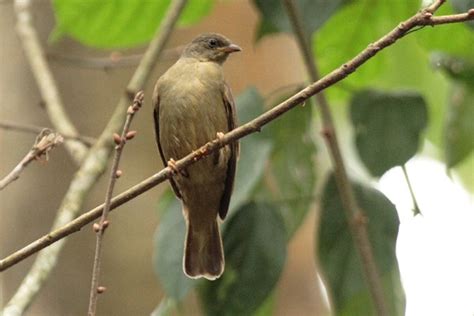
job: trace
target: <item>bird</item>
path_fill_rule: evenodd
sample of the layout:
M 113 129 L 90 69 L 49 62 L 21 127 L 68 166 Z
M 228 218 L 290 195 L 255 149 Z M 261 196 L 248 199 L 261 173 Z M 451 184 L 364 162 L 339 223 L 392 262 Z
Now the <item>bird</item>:
M 163 164 L 175 170 L 173 177 L 169 181 L 175 194 L 182 201 L 182 210 L 186 224 L 186 235 L 184 244 L 183 267 L 184 273 L 191 278 L 205 278 L 213 281 L 222 275 L 225 263 L 222 239 L 220 233 L 218 219 L 224 220 L 227 214 L 234 183 L 239 147 L 238 142 L 234 142 L 223 147 L 182 170 L 176 171 L 174 164 L 175 160 L 180 159 L 210 141 L 234 129 L 237 124 L 236 109 L 231 91 L 224 78 L 223 64 L 231 53 L 242 51 L 240 47 L 221 34 L 213 33 L 204 33 L 193 39 L 184 49 L 179 59 L 157 80 L 153 94 L 155 137 Z

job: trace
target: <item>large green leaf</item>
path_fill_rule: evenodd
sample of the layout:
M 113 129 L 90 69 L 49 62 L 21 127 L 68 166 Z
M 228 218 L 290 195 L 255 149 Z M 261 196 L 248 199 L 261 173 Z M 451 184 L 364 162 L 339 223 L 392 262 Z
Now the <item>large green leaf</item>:
M 325 277 L 330 289 L 337 315 L 374 315 L 359 256 L 354 246 L 353 239 L 347 224 L 348 220 L 343 209 L 334 177 L 331 174 L 325 186 L 323 193 L 317 255 L 321 263 Z M 384 284 L 385 295 L 392 313 L 400 315 L 403 308 L 403 298 L 400 303 L 395 297 L 400 296 L 400 282 L 395 252 L 395 247 L 399 224 L 396 210 L 393 204 L 379 191 L 359 184 L 353 184 L 356 198 L 368 221 L 368 232 L 373 251 L 374 257 Z
M 120 48 L 131 47 L 146 43 L 151 39 L 166 12 L 171 0 L 158 0 L 152 1 L 130 0 L 53 0 L 53 6 L 57 24 L 53 33 L 54 38 L 67 35 L 86 45 L 99 48 Z M 196 22 L 209 13 L 213 6 L 214 0 L 190 0 L 185 9 L 179 21 L 180 25 L 188 25 Z
M 214 282 L 207 282 L 200 288 L 202 297 L 207 315 L 252 315 L 264 303 L 271 293 L 281 274 L 286 257 L 286 230 L 281 216 L 274 205 L 252 202 L 241 207 L 230 220 L 224 232 L 224 242 L 226 258 L 226 268 L 224 274 Z
M 405 164 L 417 151 L 420 143 L 421 133 L 425 128 L 428 122 L 426 105 L 424 100 L 419 94 L 411 92 L 385 92 L 366 90 L 355 94 L 351 102 L 350 115 L 354 130 L 356 149 L 362 161 L 372 175 L 379 177 L 392 167 Z
M 162 203 L 162 212 L 160 218 L 160 222 L 155 235 L 154 241 L 155 245 L 154 262 L 155 271 L 160 279 L 163 289 L 170 298 L 179 301 L 184 298 L 189 291 L 195 286 L 197 281 L 190 279 L 184 275 L 182 261 L 184 246 L 185 231 L 186 229 L 184 219 L 182 214 L 180 202 L 170 192 L 161 198 L 167 201 Z
M 446 121 L 445 134 L 445 148 L 446 164 L 450 169 L 468 157 L 474 151 L 474 89 L 469 89 L 464 85 L 457 84 L 453 86 L 453 92 L 449 101 Z M 473 169 L 470 174 L 474 173 Z
M 315 194 L 316 172 L 315 164 L 316 146 L 314 140 L 315 131 L 312 129 L 313 107 L 310 103 L 293 109 L 264 129 L 263 133 L 273 140 L 273 149 L 265 181 L 265 187 L 260 187 L 259 198 L 268 199 L 277 202 L 284 219 L 289 239 L 300 225 L 309 210 Z
M 292 28 L 283 4 L 281 0 L 252 0 L 261 14 L 261 18 L 257 33 L 257 40 L 265 35 L 277 32 L 291 32 Z M 309 36 L 320 27 L 323 25 L 326 20 L 344 4 L 351 0 L 296 0 L 295 2 L 302 17 L 306 33 Z
M 231 211 L 237 208 L 248 200 L 263 173 L 265 164 L 268 161 L 272 146 L 272 140 L 260 133 L 250 135 L 244 138 L 240 142 L 240 157 L 238 164 L 235 184 L 230 206 Z M 240 94 L 236 100 L 238 118 L 240 122 L 245 123 L 254 118 L 263 112 L 263 99 L 254 87 L 250 87 Z

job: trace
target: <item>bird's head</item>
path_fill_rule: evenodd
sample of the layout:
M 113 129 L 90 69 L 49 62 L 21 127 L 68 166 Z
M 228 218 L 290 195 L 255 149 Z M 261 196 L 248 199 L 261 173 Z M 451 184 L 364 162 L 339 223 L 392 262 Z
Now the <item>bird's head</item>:
M 209 61 L 216 62 L 222 64 L 227 58 L 230 53 L 241 51 L 241 48 L 222 35 L 215 33 L 206 33 L 198 36 L 190 43 L 185 48 L 182 56 L 185 57 L 198 59 L 202 61 Z

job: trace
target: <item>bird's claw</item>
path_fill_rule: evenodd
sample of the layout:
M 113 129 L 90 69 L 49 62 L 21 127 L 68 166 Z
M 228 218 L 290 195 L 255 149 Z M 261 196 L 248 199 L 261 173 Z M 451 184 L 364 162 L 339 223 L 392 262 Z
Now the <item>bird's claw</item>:
M 167 165 L 172 171 L 174 174 L 178 174 L 178 170 L 177 168 L 176 161 L 172 158 L 168 160 Z
M 225 134 L 221 132 L 217 132 L 216 135 L 219 140 L 223 140 L 221 139 L 223 138 Z

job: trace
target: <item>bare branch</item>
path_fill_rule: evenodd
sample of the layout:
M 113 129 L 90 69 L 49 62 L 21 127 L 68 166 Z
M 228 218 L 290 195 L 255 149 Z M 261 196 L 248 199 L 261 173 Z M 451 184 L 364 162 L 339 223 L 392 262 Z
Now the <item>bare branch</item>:
M 31 12 L 31 0 L 15 0 L 15 10 L 17 17 L 17 31 L 27 58 L 44 102 L 46 111 L 55 130 L 61 134 L 75 136 L 79 135 L 71 120 L 66 113 L 54 78 L 46 60 L 37 32 L 33 25 L 33 20 Z M 86 156 L 88 149 L 84 144 L 76 140 L 69 139 L 65 143 L 66 148 L 75 162 L 79 164 Z
M 47 127 L 43 127 L 31 125 L 22 124 L 14 122 L 0 121 L 0 128 L 5 130 L 9 130 L 28 133 L 37 134 L 43 130 L 48 128 Z M 96 139 L 86 136 L 79 135 L 75 136 L 71 135 L 60 135 L 65 139 L 70 139 L 77 140 L 83 143 L 85 146 L 90 147 L 95 143 Z
M 132 106 L 129 107 L 121 135 L 114 134 L 114 138 L 116 143 L 114 159 L 112 165 L 109 181 L 109 184 L 106 193 L 104 207 L 100 221 L 100 223 L 95 226 L 96 234 L 96 247 L 92 275 L 88 315 L 93 316 L 96 314 L 96 309 L 98 297 L 98 294 L 104 292 L 99 285 L 99 281 L 101 261 L 102 254 L 103 236 L 108 225 L 107 217 L 110 209 L 110 204 L 116 180 L 120 177 L 119 169 L 118 168 L 122 152 L 127 140 L 133 139 L 134 135 L 133 131 L 129 133 L 129 128 L 135 114 L 142 106 L 144 98 L 144 93 L 140 90 L 136 95 Z
M 405 36 L 409 30 L 426 23 L 422 16 L 423 10 L 403 22 L 404 28 L 398 26 L 365 49 L 349 61 L 319 80 L 313 83 L 273 108 L 254 119 L 210 142 L 176 162 L 175 169 L 179 171 L 218 149 L 250 134 L 260 131 L 262 127 L 302 103 L 312 96 L 342 80 L 349 75 L 383 49 L 392 45 L 399 39 Z M 0 261 L 0 272 L 5 270 L 44 248 L 79 230 L 83 227 L 101 216 L 104 205 L 102 204 L 87 212 L 61 227 L 47 234 Z M 147 191 L 159 184 L 172 177 L 174 171 L 167 167 L 157 173 L 118 195 L 111 200 L 110 211 Z
M 185 5 L 188 0 L 174 0 L 142 59 L 128 85 L 127 90 L 122 96 L 110 120 L 98 140 L 90 150 L 73 179 L 59 209 L 52 229 L 56 230 L 72 221 L 80 211 L 85 198 L 97 179 L 103 172 L 107 163 L 113 143 L 109 136 L 120 129 L 131 98 L 136 94 L 131 91 L 137 91 L 142 89 L 150 75 L 154 66 L 168 39 Z M 17 291 L 1 313 L 4 316 L 22 315 L 31 303 L 56 265 L 59 255 L 65 244 L 65 240 L 61 240 L 38 255 L 33 265 Z
M 64 55 L 52 52 L 47 54 L 48 59 L 51 61 L 81 68 L 94 69 L 106 71 L 113 68 L 124 68 L 137 66 L 144 54 L 123 55 L 118 52 L 111 53 L 109 57 L 81 57 Z M 166 60 L 176 60 L 180 55 L 184 46 L 180 46 L 164 50 L 160 59 L 161 61 Z
M 9 184 L 14 181 L 18 179 L 25 168 L 34 160 L 38 160 L 45 156 L 48 160 L 48 152 L 58 145 L 63 142 L 63 138 L 60 134 L 55 133 L 48 129 L 43 129 L 37 137 L 35 142 L 30 150 L 20 162 L 7 176 L 0 180 L 0 190 L 2 190 Z

